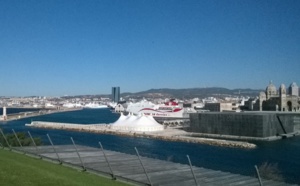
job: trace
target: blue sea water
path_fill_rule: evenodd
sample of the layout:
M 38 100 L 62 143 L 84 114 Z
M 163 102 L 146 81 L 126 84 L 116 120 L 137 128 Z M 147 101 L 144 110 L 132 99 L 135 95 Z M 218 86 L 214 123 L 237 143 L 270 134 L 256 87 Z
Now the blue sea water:
M 137 147 L 141 155 L 149 157 L 186 164 L 188 163 L 186 155 L 190 156 L 193 165 L 201 167 L 252 176 L 255 175 L 254 165 L 260 165 L 266 162 L 277 165 L 283 176 L 287 182 L 300 184 L 300 136 L 272 142 L 256 142 L 258 148 L 252 149 L 246 149 L 219 147 L 199 144 L 176 142 L 172 142 L 157 140 L 146 138 L 139 138 L 102 134 L 95 134 L 91 133 L 57 130 L 41 129 L 26 127 L 24 123 L 30 123 L 32 120 L 88 124 L 97 123 L 111 123 L 115 121 L 119 118 L 118 114 L 112 112 L 108 109 L 85 109 L 83 110 L 46 115 L 7 122 L 0 122 L 0 126 L 6 133 L 10 133 L 13 128 L 16 132 L 23 131 L 30 131 L 33 136 L 42 138 L 44 144 L 48 144 L 46 134 L 50 135 L 54 144 L 71 144 L 70 137 L 72 137 L 78 145 L 79 144 L 97 147 L 99 140 L 106 149 L 132 154 L 135 154 L 134 147 Z

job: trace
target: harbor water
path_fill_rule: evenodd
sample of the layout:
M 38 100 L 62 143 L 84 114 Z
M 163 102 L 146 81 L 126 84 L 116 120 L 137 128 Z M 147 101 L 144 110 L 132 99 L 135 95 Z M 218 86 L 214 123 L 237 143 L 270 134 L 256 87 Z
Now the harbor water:
M 221 147 L 190 143 L 174 142 L 157 140 L 146 138 L 129 137 L 104 134 L 98 134 L 83 132 L 56 130 L 42 129 L 26 127 L 24 123 L 29 123 L 32 121 L 46 121 L 70 123 L 91 124 L 106 124 L 114 122 L 119 118 L 118 114 L 112 112 L 108 109 L 85 109 L 76 111 L 57 113 L 18 120 L 6 122 L 1 121 L 0 126 L 5 133 L 11 133 L 13 128 L 16 132 L 25 132 L 30 131 L 33 136 L 42 138 L 44 144 L 48 144 L 46 134 L 50 135 L 54 144 L 71 144 L 70 136 L 79 144 L 97 147 L 100 140 L 105 149 L 132 154 L 135 154 L 134 146 L 138 148 L 141 155 L 145 156 L 185 164 L 189 164 L 186 155 L 189 155 L 193 165 L 206 168 L 251 176 L 255 176 L 255 170 L 254 165 L 260 165 L 266 162 L 277 166 L 286 182 L 300 184 L 300 138 L 299 136 L 282 140 L 269 142 L 255 142 L 258 148 L 252 149 L 245 149 Z M 8 110 L 8 113 L 15 113 L 13 112 Z

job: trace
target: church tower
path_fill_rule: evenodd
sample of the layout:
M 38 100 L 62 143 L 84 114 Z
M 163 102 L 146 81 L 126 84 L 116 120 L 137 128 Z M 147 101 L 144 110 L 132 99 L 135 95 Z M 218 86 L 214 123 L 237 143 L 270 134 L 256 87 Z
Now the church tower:
M 289 90 L 290 95 L 295 96 L 297 96 L 298 98 L 299 94 L 299 88 L 295 82 L 294 82 L 290 85 Z
M 287 107 L 286 102 L 286 89 L 284 84 L 281 84 L 279 90 L 280 102 L 280 106 L 279 104 L 280 111 L 286 111 L 287 108 L 285 107 Z

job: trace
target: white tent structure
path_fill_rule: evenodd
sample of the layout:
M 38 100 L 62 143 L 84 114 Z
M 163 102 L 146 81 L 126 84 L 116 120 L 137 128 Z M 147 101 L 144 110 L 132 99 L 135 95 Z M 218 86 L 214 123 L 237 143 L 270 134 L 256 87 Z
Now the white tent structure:
M 127 116 L 125 116 L 121 111 L 121 114 L 118 120 L 114 122 L 114 125 L 117 125 L 115 126 L 119 125 L 123 125 L 125 120 L 126 120 L 129 115 Z
M 111 128 L 116 130 L 129 131 L 136 131 L 140 132 L 153 131 L 160 131 L 164 130 L 164 127 L 160 124 L 156 122 L 152 116 L 148 116 L 142 115 L 136 116 L 132 114 L 127 114 L 129 115 L 125 116 L 121 113 L 121 115 L 119 119 L 115 122 L 111 124 Z

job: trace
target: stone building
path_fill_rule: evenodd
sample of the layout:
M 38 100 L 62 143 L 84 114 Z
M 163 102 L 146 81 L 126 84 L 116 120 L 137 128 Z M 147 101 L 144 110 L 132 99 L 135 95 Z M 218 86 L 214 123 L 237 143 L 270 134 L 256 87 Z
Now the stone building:
M 217 103 L 205 103 L 204 110 L 208 110 L 212 112 L 216 112 L 231 111 L 235 111 L 239 108 L 238 107 L 237 103 L 227 102 L 221 102 Z
M 244 139 L 252 139 L 269 140 L 283 138 L 287 136 L 292 136 L 300 132 L 300 112 L 287 112 L 265 111 L 263 112 L 216 112 L 194 113 L 190 113 L 190 126 L 187 130 L 194 133 L 201 133 L 202 136 L 207 136 L 219 138 L 224 138 L 228 137 L 232 139 L 234 138 L 239 139 L 243 139 L 240 137 L 247 137 Z
M 118 113 L 123 112 L 127 109 L 125 109 L 127 106 L 126 102 L 125 104 L 118 103 L 115 108 L 115 112 L 119 112 Z
M 278 90 L 278 92 L 275 86 L 271 81 L 270 84 L 266 87 L 266 91 L 260 93 L 258 98 L 254 104 L 252 108 L 254 109 L 252 110 L 267 111 L 293 111 L 300 112 L 300 105 L 299 88 L 296 83 L 292 83 L 287 90 L 284 84 L 281 84 Z

